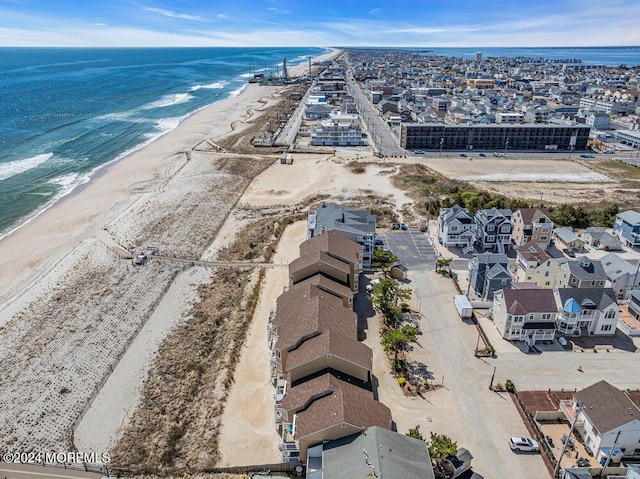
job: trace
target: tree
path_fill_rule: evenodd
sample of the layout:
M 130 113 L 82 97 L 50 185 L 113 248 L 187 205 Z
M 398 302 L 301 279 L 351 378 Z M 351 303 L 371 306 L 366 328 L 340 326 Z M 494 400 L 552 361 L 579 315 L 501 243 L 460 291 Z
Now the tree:
M 448 268 L 450 272 L 450 266 L 452 262 L 452 258 L 442 258 L 437 260 L 436 265 L 436 272 L 442 271 L 443 270 Z
M 408 433 L 406 433 L 407 436 L 424 441 L 425 441 L 425 439 L 420 432 L 420 425 L 416 425 L 414 428 L 410 428 Z
M 458 449 L 457 443 L 447 436 L 438 434 L 431 432 L 430 437 L 431 440 L 427 443 L 429 453 L 433 463 L 438 464 L 442 462 L 446 457 L 456 454 Z
M 378 268 L 382 270 L 386 277 L 389 271 L 394 264 L 398 262 L 398 257 L 393 254 L 393 253 L 379 249 L 374 249 L 371 264 L 374 268 Z
M 400 319 L 401 315 L 401 310 L 398 306 L 398 300 L 409 300 L 411 297 L 411 291 L 408 289 L 400 288 L 397 282 L 390 278 L 382 278 L 378 283 L 373 286 L 372 292 L 369 298 L 375 308 L 383 317 L 385 324 L 390 327 L 394 327 Z
M 409 343 L 415 341 L 417 336 L 417 329 L 406 325 L 401 329 L 389 329 L 383 334 L 381 342 L 386 352 L 394 352 L 394 365 L 399 352 L 404 350 Z

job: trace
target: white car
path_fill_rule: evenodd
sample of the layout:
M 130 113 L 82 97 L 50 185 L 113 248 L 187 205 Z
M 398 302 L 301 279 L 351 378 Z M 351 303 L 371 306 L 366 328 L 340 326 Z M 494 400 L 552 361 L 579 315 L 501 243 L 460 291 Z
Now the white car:
M 509 439 L 509 444 L 512 450 L 518 452 L 540 452 L 539 443 L 532 439 L 521 437 L 513 437 Z

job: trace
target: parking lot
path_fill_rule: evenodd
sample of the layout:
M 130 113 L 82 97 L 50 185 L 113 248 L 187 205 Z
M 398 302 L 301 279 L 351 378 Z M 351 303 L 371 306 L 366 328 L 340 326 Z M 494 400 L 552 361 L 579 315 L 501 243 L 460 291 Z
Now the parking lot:
M 385 239 L 385 247 L 390 249 L 398 258 L 400 263 L 410 269 L 414 270 L 427 269 L 435 266 L 436 256 L 434 251 L 425 233 L 415 230 L 410 230 L 406 231 L 392 231 L 378 235 Z

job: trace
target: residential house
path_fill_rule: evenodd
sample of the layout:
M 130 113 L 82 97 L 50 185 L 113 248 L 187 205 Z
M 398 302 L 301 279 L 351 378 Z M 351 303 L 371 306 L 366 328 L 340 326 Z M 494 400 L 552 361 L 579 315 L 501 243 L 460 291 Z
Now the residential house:
M 619 316 L 619 308 L 617 304 L 615 292 L 610 288 L 559 288 L 553 291 L 558 308 L 558 314 L 556 319 L 558 332 L 562 334 L 577 336 L 610 336 L 615 334 Z
M 628 307 L 628 311 L 630 315 L 636 319 L 640 320 L 640 289 L 635 289 L 637 290 L 632 290 L 627 292 Z
M 321 120 L 320 126 L 314 126 L 311 130 L 311 137 L 310 144 L 313 146 L 360 146 L 366 144 L 363 140 L 363 134 L 361 126 L 356 122 L 345 120 L 340 121 L 330 118 Z
M 370 427 L 375 426 L 391 430 L 392 420 L 390 410 L 383 404 L 375 400 L 371 391 L 355 380 L 351 380 L 332 371 L 323 374 L 292 385 L 286 393 L 280 404 L 283 424 L 284 447 L 297 452 L 300 462 L 307 462 L 307 452 L 310 447 L 321 444 L 325 441 L 335 440 L 358 433 Z
M 600 258 L 600 261 L 604 269 L 607 279 L 604 286 L 613 288 L 618 299 L 624 298 L 627 290 L 635 288 L 640 285 L 640 279 L 638 272 L 640 265 L 636 266 L 633 265 L 615 253 L 610 253 Z
M 475 236 L 476 227 L 473 215 L 465 208 L 455 204 L 452 208 L 441 208 L 438 218 L 438 234 L 439 242 L 446 247 L 459 246 L 465 248 L 472 248 L 473 243 Z
M 314 286 L 320 290 L 341 298 L 345 307 L 353 309 L 354 301 L 353 302 L 354 295 L 354 291 L 346 285 L 334 280 L 320 272 L 299 282 L 294 286 L 289 288 L 291 289 L 308 285 Z
M 557 307 L 553 291 L 548 289 L 506 289 L 495 292 L 492 312 L 494 324 L 504 339 L 525 341 L 527 345 L 532 346 L 538 341 L 553 340 L 556 328 Z
M 574 250 L 582 250 L 584 247 L 584 243 L 573 230 L 572 228 L 567 226 L 568 227 L 560 227 L 553 229 L 552 237 L 556 242 L 559 247 L 566 248 Z
M 354 373 L 350 365 L 345 372 L 356 377 L 366 376 L 366 352 L 358 350 L 356 358 L 349 356 L 345 357 L 340 353 L 348 347 L 355 347 L 357 335 L 357 314 L 344 306 L 339 299 L 324 292 L 317 293 L 310 297 L 302 290 L 295 289 L 278 297 L 276 313 L 273 320 L 274 334 L 276 338 L 274 349 L 276 357 L 275 366 L 278 374 L 284 375 L 290 368 L 287 362 L 290 354 L 294 354 L 297 367 L 315 357 L 322 348 L 333 347 L 338 354 L 338 363 L 351 362 L 362 372 Z M 328 333 L 321 338 L 316 338 L 324 333 Z M 341 342 L 339 335 L 346 339 Z M 347 343 L 347 338 L 354 340 Z M 305 345 L 309 340 L 316 339 Z
M 617 214 L 613 229 L 614 234 L 628 246 L 633 248 L 640 245 L 640 212 L 628 210 Z
M 512 211 L 509 209 L 502 209 L 493 208 L 476 211 L 475 218 L 476 230 L 475 241 L 481 250 L 492 249 L 500 253 L 504 253 L 511 243 L 511 237 L 513 230 Z
M 624 457 L 630 458 L 640 456 L 640 410 L 625 392 L 603 380 L 573 394 L 573 399 L 562 401 L 560 405 L 560 409 L 571 423 L 575 422 L 575 430 L 580 436 L 584 442 L 586 449 L 598 457 L 603 448 L 611 448 L 615 446 L 621 449 Z
M 597 249 L 603 249 L 607 251 L 618 251 L 622 250 L 622 242 L 618 239 L 606 231 L 605 227 L 588 227 L 583 237 L 586 244 L 594 247 Z
M 532 240 L 535 245 L 539 245 L 545 251 L 549 245 L 553 228 L 553 222 L 550 220 L 548 211 L 538 208 L 520 208 L 513 213 L 513 222 L 514 226 L 512 236 L 512 241 L 515 247 L 521 246 Z
M 300 256 L 289 264 L 290 285 L 293 285 L 320 273 L 348 287 L 354 292 L 358 291 L 360 274 L 362 271 L 364 259 L 361 246 L 340 231 L 330 230 L 304 241 L 299 247 Z
M 500 289 L 507 289 L 511 287 L 512 280 L 512 276 L 508 268 L 508 257 L 503 253 L 479 253 L 474 254 L 468 265 L 469 275 L 469 283 L 472 289 L 481 297 L 488 300 L 493 300 L 494 292 Z
M 543 248 L 531 240 L 516 250 L 517 254 L 516 263 L 516 282 L 530 282 L 534 283 L 541 288 L 553 288 L 558 287 L 558 281 L 561 277 L 560 272 L 562 263 L 552 258 Z
M 307 236 L 310 238 L 320 235 L 325 231 L 339 230 L 348 238 L 360 244 L 362 250 L 364 267 L 370 267 L 372 255 L 374 248 L 376 221 L 376 216 L 371 214 L 370 210 L 361 210 L 334 204 L 328 204 L 323 202 L 322 206 L 313 213 L 309 214 Z
M 607 276 L 601 262 L 597 260 L 592 260 L 585 256 L 575 260 L 561 262 L 560 268 L 561 270 L 557 281 L 563 285 L 559 287 L 583 288 L 604 287 L 607 280 Z
M 430 458 L 425 442 L 378 426 L 373 426 L 359 433 L 336 440 L 331 441 L 309 448 L 306 473 L 307 479 L 351 479 L 359 477 L 382 477 L 412 479 L 431 479 L 435 477 Z

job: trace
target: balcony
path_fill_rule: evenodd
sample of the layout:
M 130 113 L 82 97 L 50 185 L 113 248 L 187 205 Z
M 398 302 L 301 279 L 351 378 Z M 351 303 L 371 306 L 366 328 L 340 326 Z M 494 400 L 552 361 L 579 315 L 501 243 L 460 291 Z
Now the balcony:
M 567 420 L 572 424 L 576 417 L 575 409 L 573 407 L 573 400 L 562 400 L 560 403 L 560 410 L 565 416 Z M 584 427 L 584 422 L 581 418 L 576 421 L 576 428 L 583 429 Z

